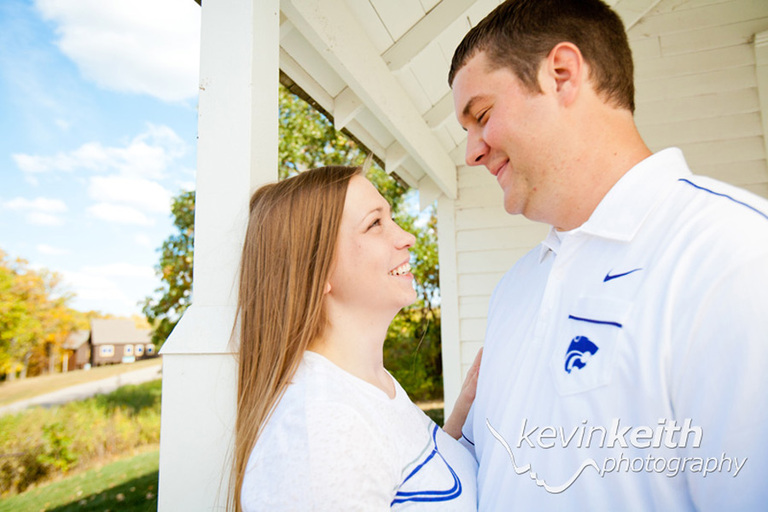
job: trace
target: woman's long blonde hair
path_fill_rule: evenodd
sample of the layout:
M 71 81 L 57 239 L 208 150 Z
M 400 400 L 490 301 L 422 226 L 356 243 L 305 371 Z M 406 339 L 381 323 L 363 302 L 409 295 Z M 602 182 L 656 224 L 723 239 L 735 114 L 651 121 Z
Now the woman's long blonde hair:
M 241 489 L 249 456 L 272 410 L 290 382 L 308 345 L 321 335 L 327 320 L 323 303 L 324 291 L 334 259 L 337 237 L 349 181 L 362 170 L 355 167 L 330 166 L 310 170 L 277 183 L 264 186 L 255 192 L 251 198 L 249 219 L 241 260 L 237 314 L 240 338 L 237 407 L 232 482 L 229 510 L 241 511 Z

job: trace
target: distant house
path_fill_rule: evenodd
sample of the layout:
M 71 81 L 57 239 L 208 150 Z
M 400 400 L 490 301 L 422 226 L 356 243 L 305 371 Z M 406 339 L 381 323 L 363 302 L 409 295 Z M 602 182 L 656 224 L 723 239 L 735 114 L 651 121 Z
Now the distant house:
M 71 333 L 67 338 L 62 345 L 63 353 L 62 365 L 63 371 L 71 371 L 84 368 L 86 364 L 90 363 L 91 355 L 91 346 L 89 342 L 90 338 L 90 330 L 78 330 Z
M 151 329 L 138 329 L 132 320 L 120 319 L 98 319 L 91 322 L 90 340 L 91 352 L 90 362 L 92 366 L 128 362 L 155 356 L 155 348 L 151 341 Z

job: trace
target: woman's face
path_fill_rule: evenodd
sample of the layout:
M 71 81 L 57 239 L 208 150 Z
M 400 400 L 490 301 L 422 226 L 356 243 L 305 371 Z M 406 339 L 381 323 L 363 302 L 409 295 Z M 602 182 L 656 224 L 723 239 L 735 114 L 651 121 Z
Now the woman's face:
M 398 226 L 391 217 L 389 204 L 369 181 L 361 176 L 352 177 L 348 186 L 337 242 L 336 257 L 329 281 L 331 288 L 329 294 L 339 303 L 362 312 L 390 312 L 393 316 L 403 307 L 413 303 L 416 298 L 409 262 L 410 258 L 409 249 L 415 242 L 415 237 Z

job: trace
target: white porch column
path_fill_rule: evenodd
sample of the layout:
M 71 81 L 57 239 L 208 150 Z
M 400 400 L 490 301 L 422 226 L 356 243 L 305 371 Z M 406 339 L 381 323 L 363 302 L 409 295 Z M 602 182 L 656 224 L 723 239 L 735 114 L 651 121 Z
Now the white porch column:
M 235 413 L 236 367 L 230 340 L 236 302 L 238 266 L 251 192 L 260 185 L 277 179 L 279 47 L 279 0 L 217 0 L 202 2 L 202 19 L 194 270 L 193 303 L 163 347 L 163 390 L 160 458 L 159 511 L 223 511 L 227 498 Z
M 438 230 L 438 250 L 440 274 L 441 316 L 441 337 L 445 419 L 448 418 L 459 395 L 464 374 L 462 367 L 458 285 L 458 277 L 456 243 L 455 201 L 442 194 L 437 200 Z

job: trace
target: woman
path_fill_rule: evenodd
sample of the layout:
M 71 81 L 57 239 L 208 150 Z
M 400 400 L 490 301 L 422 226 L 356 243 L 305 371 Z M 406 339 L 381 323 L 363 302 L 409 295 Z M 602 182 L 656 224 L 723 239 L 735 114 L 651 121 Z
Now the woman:
M 382 348 L 388 326 L 397 312 L 415 300 L 408 250 L 416 240 L 392 221 L 388 203 L 356 167 L 323 167 L 259 189 L 251 199 L 250 217 L 242 256 L 238 308 L 240 351 L 234 475 L 234 499 L 236 511 L 382 510 L 410 507 L 427 510 L 476 510 L 475 461 L 463 447 L 434 424 L 409 398 L 383 366 Z M 457 438 L 473 396 L 479 359 L 466 381 L 455 412 L 445 426 Z

